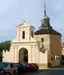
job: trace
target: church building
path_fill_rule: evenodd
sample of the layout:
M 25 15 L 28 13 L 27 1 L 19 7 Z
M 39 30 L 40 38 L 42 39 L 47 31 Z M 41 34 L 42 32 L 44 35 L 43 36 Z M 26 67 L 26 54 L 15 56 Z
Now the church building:
M 25 55 L 27 55 L 27 63 L 37 63 L 39 66 L 39 68 L 48 68 L 60 65 L 61 55 L 61 34 L 55 30 L 54 30 L 50 24 L 50 18 L 47 16 L 46 11 L 46 7 L 44 7 L 44 15 L 41 21 L 41 24 L 39 28 L 35 33 L 34 31 L 35 27 L 31 24 L 21 24 L 17 26 L 17 32 L 16 39 L 15 39 L 11 42 L 11 46 L 9 51 L 7 51 L 3 50 L 3 62 L 21 62 L 19 63 L 25 62 L 24 59 L 25 59 Z

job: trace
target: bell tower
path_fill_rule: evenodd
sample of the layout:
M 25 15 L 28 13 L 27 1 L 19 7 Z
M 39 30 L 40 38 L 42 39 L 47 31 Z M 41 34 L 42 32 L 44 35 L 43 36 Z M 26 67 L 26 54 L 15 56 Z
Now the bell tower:
M 60 42 L 61 38 L 61 34 L 55 30 L 54 30 L 50 24 L 50 18 L 47 16 L 46 11 L 46 6 L 44 3 L 44 15 L 42 19 L 41 20 L 41 25 L 37 31 L 35 33 L 36 38 L 40 44 L 40 51 L 39 49 L 40 53 L 40 63 L 42 64 L 39 64 L 41 68 L 42 65 L 44 67 L 45 64 L 45 67 L 50 67 L 60 65 L 61 51 L 61 40 Z M 42 56 L 42 60 L 41 58 Z M 57 57 L 59 58 L 56 58 Z M 44 60 L 44 58 L 45 58 L 45 59 Z
M 18 41 L 23 41 L 24 42 L 32 40 L 34 37 L 34 30 L 35 28 L 30 24 L 20 24 L 17 28 L 17 37 Z
M 42 19 L 41 20 L 41 24 L 40 29 L 45 28 L 51 28 L 50 23 L 50 18 L 47 16 L 46 11 L 46 5 L 44 3 L 44 15 Z

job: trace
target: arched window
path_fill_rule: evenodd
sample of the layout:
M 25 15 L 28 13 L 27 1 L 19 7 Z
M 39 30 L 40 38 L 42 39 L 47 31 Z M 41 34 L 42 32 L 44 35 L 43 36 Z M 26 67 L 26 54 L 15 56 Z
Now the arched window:
M 25 31 L 23 31 L 22 34 L 22 39 L 25 39 Z

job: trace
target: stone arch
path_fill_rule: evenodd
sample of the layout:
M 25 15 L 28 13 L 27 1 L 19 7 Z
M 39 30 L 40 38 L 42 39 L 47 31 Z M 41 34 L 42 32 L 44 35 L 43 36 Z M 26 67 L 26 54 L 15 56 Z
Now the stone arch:
M 20 63 L 25 62 L 27 63 L 28 61 L 28 50 L 25 48 L 21 48 L 19 51 L 19 61 Z

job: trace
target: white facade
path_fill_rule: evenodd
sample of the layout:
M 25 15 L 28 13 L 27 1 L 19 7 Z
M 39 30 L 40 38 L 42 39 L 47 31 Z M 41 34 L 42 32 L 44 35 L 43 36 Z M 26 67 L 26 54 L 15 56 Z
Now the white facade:
M 9 52 L 7 51 L 5 52 L 5 51 L 3 51 L 3 62 L 19 62 L 19 50 L 23 48 L 27 49 L 28 52 L 28 63 L 41 63 L 41 64 L 44 64 L 45 63 L 47 64 L 48 63 L 48 54 L 47 54 L 47 51 L 49 47 L 48 45 L 49 44 L 49 41 L 46 41 L 45 43 L 43 43 L 44 44 L 45 52 L 44 53 L 40 51 L 40 49 L 42 45 L 41 45 L 40 37 L 35 36 L 33 37 L 31 36 L 31 32 L 33 32 L 33 35 L 34 35 L 34 30 L 35 28 L 32 25 L 29 24 L 20 25 L 17 27 L 17 36 L 16 39 L 13 40 L 11 44 L 10 51 Z M 25 31 L 25 39 L 22 38 L 22 32 Z M 42 37 L 46 38 L 47 40 L 49 40 L 48 36 L 49 37 L 49 35 L 47 35 L 45 37 L 43 36 Z M 48 39 L 47 38 L 48 38 Z M 47 45 L 47 46 L 46 46 Z M 46 47 L 46 48 L 45 47 Z

